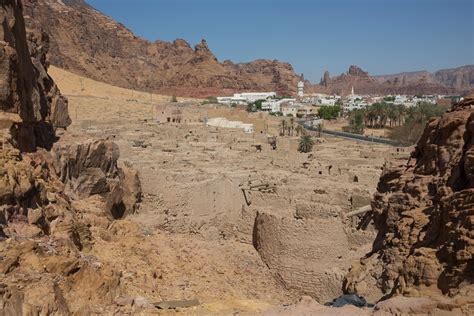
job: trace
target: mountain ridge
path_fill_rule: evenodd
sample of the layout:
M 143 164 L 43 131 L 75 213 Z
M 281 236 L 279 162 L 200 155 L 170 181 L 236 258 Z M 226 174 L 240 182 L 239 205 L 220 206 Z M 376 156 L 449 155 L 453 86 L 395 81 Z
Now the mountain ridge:
M 204 39 L 193 48 L 186 40 L 178 39 L 172 42 L 166 42 L 159 40 L 152 42 L 139 37 L 123 25 L 113 20 L 83 1 L 77 0 L 62 1 L 48 0 L 24 0 L 25 18 L 28 28 L 35 30 L 44 30 L 51 39 L 50 62 L 56 66 L 96 80 L 108 82 L 118 86 L 166 94 L 174 94 L 182 96 L 202 97 L 214 95 L 229 94 L 239 91 L 260 90 L 271 90 L 283 94 L 295 94 L 298 77 L 290 64 L 272 60 L 262 60 L 246 63 L 236 64 L 227 62 L 219 63 Z
M 49 61 L 54 65 L 82 76 L 126 88 L 161 94 L 195 97 L 204 97 L 222 95 L 230 95 L 235 92 L 256 91 L 274 91 L 281 95 L 296 95 L 298 81 L 302 78 L 289 63 L 276 60 L 260 59 L 248 62 L 236 63 L 229 60 L 219 61 L 210 49 L 204 39 L 193 47 L 185 39 L 177 39 L 171 42 L 159 40 L 152 41 L 139 37 L 124 25 L 94 8 L 83 0 L 24 0 L 26 26 L 32 31 L 37 33 L 43 31 L 50 37 L 50 48 Z M 469 65 L 467 70 L 453 69 L 440 70 L 434 74 L 417 72 L 411 75 L 399 75 L 371 76 L 356 65 L 345 74 L 331 78 L 328 72 L 318 86 L 306 81 L 306 92 L 316 92 L 348 94 L 353 86 L 359 93 L 376 94 L 400 93 L 405 94 L 448 94 L 463 93 L 474 90 L 474 66 Z

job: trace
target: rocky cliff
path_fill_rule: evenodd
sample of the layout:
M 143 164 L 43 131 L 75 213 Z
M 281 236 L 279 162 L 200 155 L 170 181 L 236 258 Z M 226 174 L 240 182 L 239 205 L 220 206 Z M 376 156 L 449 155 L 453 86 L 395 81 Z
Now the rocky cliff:
M 371 77 L 369 73 L 354 65 L 352 65 L 346 73 L 333 77 L 326 71 L 323 76 L 319 85 L 314 85 L 309 88 L 313 91 L 334 94 L 346 95 L 351 93 L 352 86 L 357 94 L 407 94 L 411 95 L 426 94 L 454 94 L 459 93 L 463 94 L 474 90 L 474 82 L 472 79 L 474 75 L 474 66 L 467 66 L 459 68 L 439 71 L 434 74 L 426 72 L 403 73 L 395 75 L 379 76 Z
M 346 291 L 359 293 L 374 300 L 400 294 L 407 296 L 426 296 L 443 295 L 453 297 L 460 297 L 456 304 L 464 304 L 473 298 L 474 260 L 473 212 L 474 208 L 474 95 L 470 95 L 440 118 L 434 119 L 429 122 L 409 161 L 396 163 L 387 166 L 381 178 L 372 204 L 373 216 L 378 233 L 371 252 L 352 267 L 344 286 Z
M 0 315 L 70 314 L 91 305 L 112 301 L 119 283 L 119 274 L 109 266 L 102 265 L 92 258 L 85 255 L 91 248 L 96 238 L 94 230 L 107 228 L 113 220 L 134 212 L 140 197 L 140 184 L 136 172 L 128 166 L 118 168 L 118 151 L 110 141 L 79 140 L 64 136 L 58 141 L 57 135 L 67 135 L 63 130 L 70 124 L 66 100 L 47 73 L 46 55 L 48 47 L 47 35 L 26 35 L 21 0 L 1 0 L 0 16 L 2 41 L 0 47 L 0 162 Z
M 433 73 L 425 71 L 412 72 L 408 72 L 396 74 L 379 76 L 375 76 L 375 79 L 381 83 L 388 82 L 398 82 L 403 85 L 415 84 L 421 82 L 425 82 L 443 85 L 454 89 L 458 92 L 463 92 L 472 91 L 474 88 L 474 65 L 468 65 L 456 68 L 439 70 Z
M 16 5 L 13 10 L 5 6 L 13 5 L 14 1 L 1 1 L 5 3 L 1 17 L 2 21 L 0 49 L 0 69 L 1 73 L 0 90 L 0 104 L 2 128 L 8 130 L 11 135 L 10 140 L 14 145 L 23 151 L 32 151 L 38 147 L 50 148 L 55 140 L 54 128 L 66 128 L 71 122 L 68 115 L 67 100 L 60 95 L 57 87 L 47 73 L 46 55 L 48 48 L 48 37 L 46 33 L 26 34 L 24 21 L 22 15 L 21 4 Z
M 171 43 L 161 41 L 149 42 L 138 37 L 122 25 L 107 17 L 90 6 L 86 2 L 78 0 L 68 1 L 46 0 L 25 0 L 25 14 L 27 26 L 35 30 L 44 29 L 51 39 L 50 59 L 52 64 L 93 79 L 132 89 L 187 96 L 205 96 L 227 94 L 237 91 L 254 90 L 265 90 L 276 91 L 281 94 L 295 94 L 298 77 L 290 64 L 277 61 L 262 60 L 241 64 L 235 64 L 228 61 L 220 63 L 209 48 L 205 40 L 193 48 L 186 41 L 179 39 Z

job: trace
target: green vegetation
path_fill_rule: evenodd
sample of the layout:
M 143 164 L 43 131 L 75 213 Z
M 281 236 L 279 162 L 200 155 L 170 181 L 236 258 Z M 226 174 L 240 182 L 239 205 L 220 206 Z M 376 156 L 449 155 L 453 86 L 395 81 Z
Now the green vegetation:
M 341 107 L 337 105 L 333 106 L 322 106 L 319 110 L 318 114 L 320 118 L 327 120 L 336 119 L 339 115 L 341 111 Z
M 441 116 L 449 108 L 446 106 L 441 106 L 428 103 L 421 103 L 415 107 L 406 108 L 402 114 L 404 119 L 404 124 L 393 128 L 390 133 L 390 138 L 397 140 L 406 145 L 412 145 L 416 143 L 422 134 L 426 124 L 430 119 Z
M 204 100 L 203 104 L 214 104 L 218 103 L 218 102 L 217 98 L 213 96 L 208 96 L 210 97 L 207 97 L 205 101 Z
M 345 130 L 352 133 L 363 135 L 365 125 L 364 122 L 365 115 L 364 110 L 359 109 L 361 110 L 355 110 L 350 113 L 350 123 L 349 128 Z
M 421 103 L 414 107 L 406 107 L 403 105 L 394 105 L 383 102 L 375 103 L 366 109 L 356 110 L 349 113 L 349 126 L 344 127 L 344 131 L 359 134 L 363 134 L 365 127 L 377 129 L 386 128 L 388 124 L 391 129 L 389 133 L 390 138 L 399 141 L 404 144 L 409 145 L 415 144 L 421 135 L 423 131 L 425 124 L 432 118 L 441 116 L 448 108 L 445 106 L 441 106 L 429 103 Z
M 277 97 L 273 97 L 272 99 L 276 100 L 289 99 L 293 97 L 289 96 L 275 96 Z
M 386 96 L 385 98 L 384 96 L 384 101 L 387 102 L 394 102 L 395 100 L 395 96 Z
M 285 136 L 285 135 L 289 136 L 293 136 L 295 129 L 295 121 L 293 117 L 289 118 L 291 119 L 282 119 L 282 121 L 280 123 L 280 136 Z
M 280 110 L 280 112 L 270 112 L 270 115 L 275 116 L 279 117 L 277 116 L 283 116 L 283 114 Z
M 301 136 L 299 144 L 298 151 L 302 153 L 307 153 L 311 152 L 314 144 L 314 142 L 311 136 L 309 135 L 304 135 L 302 136 Z
M 247 112 L 254 112 L 261 111 L 262 109 L 262 103 L 266 101 L 267 100 L 258 100 L 252 103 L 249 103 L 247 106 Z

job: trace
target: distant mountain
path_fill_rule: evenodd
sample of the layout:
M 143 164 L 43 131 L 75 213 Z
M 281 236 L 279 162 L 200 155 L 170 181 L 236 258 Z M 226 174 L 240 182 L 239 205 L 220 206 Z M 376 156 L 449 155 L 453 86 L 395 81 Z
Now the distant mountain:
M 274 91 L 284 95 L 295 94 L 299 76 L 294 71 L 290 64 L 272 60 L 260 60 L 236 65 L 230 61 L 219 62 L 204 40 L 193 48 L 186 41 L 178 39 L 173 42 L 156 41 L 150 42 L 136 36 L 124 26 L 101 13 L 82 0 L 23 0 L 27 27 L 36 32 L 44 30 L 50 38 L 50 62 L 57 66 L 90 78 L 123 87 L 168 94 L 199 97 L 228 94 L 238 91 L 254 90 L 259 91 L 267 90 Z
M 457 91 L 468 91 L 474 89 L 474 65 L 467 65 L 457 68 L 440 70 L 432 73 L 426 71 L 406 72 L 397 74 L 378 76 L 374 76 L 378 81 L 382 82 L 398 80 L 407 84 L 419 82 L 425 82 L 442 84 L 442 85 L 453 88 Z
M 356 93 L 367 94 L 465 94 L 474 91 L 474 65 L 469 65 L 453 69 L 440 70 L 434 73 L 430 73 L 426 71 L 406 72 L 397 74 L 377 76 L 371 76 L 360 68 L 352 64 L 347 72 L 338 76 L 332 78 L 327 70 L 323 76 L 319 85 L 314 85 L 310 87 L 313 92 L 333 93 L 345 95 L 349 94 L 353 86 Z

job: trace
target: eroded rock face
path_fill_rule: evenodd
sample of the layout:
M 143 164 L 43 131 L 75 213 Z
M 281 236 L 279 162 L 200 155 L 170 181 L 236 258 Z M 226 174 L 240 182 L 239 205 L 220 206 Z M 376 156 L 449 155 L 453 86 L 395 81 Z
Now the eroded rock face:
M 106 201 L 107 212 L 115 219 L 134 213 L 141 198 L 141 186 L 137 171 L 126 165 L 119 169 L 118 160 L 120 155 L 118 146 L 114 142 L 106 140 L 76 140 L 71 137 L 66 137 L 55 144 L 52 150 L 52 163 L 57 175 L 65 185 L 64 191 L 71 199 L 76 200 L 85 199 L 94 195 L 102 195 Z
M 26 23 L 29 28 L 37 30 L 43 29 L 51 36 L 51 63 L 57 66 L 96 80 L 111 83 L 118 86 L 140 90 L 185 96 L 205 97 L 250 90 L 264 90 L 275 91 L 284 95 L 295 94 L 298 78 L 290 64 L 269 60 L 259 60 L 247 63 L 238 64 L 220 63 L 214 55 L 204 40 L 193 48 L 185 41 L 180 39 L 171 43 L 162 41 L 150 42 L 139 38 L 122 25 L 102 14 L 83 1 L 31 0 L 25 0 Z
M 75 151 L 49 152 L 57 138 L 54 129 L 67 127 L 70 123 L 66 99 L 62 97 L 53 81 L 47 74 L 47 35 L 27 37 L 22 15 L 22 6 L 19 0 L 2 0 L 0 9 L 1 35 L 4 41 L 0 41 L 0 252 L 0 314 L 13 315 L 34 315 L 83 313 L 91 314 L 90 306 L 103 306 L 113 301 L 119 284 L 120 274 L 109 266 L 86 254 L 92 249 L 97 236 L 92 233 L 98 229 L 106 229 L 113 219 L 108 214 L 116 205 L 112 204 L 111 210 L 105 210 L 108 194 L 117 187 L 121 190 L 116 200 L 123 204 L 125 210 L 134 208 L 138 198 L 140 185 L 137 174 L 128 167 L 123 169 L 117 167 L 118 151 L 111 142 L 99 141 L 77 146 Z M 76 194 L 82 194 L 92 200 L 73 202 L 71 198 Z M 53 157 L 58 161 L 59 173 L 55 170 Z M 104 193 L 103 199 L 92 199 Z M 94 313 L 105 313 L 105 311 L 95 309 Z
M 473 90 L 471 85 L 464 83 L 470 80 L 472 70 L 473 66 L 466 66 L 465 70 L 452 69 L 442 72 L 447 74 L 456 73 L 456 77 L 449 77 L 452 81 L 461 80 L 464 84 L 456 84 L 446 80 L 437 80 L 438 76 L 427 72 L 403 73 L 395 75 L 377 76 L 370 76 L 368 72 L 355 65 L 351 65 L 347 72 L 338 76 L 330 77 L 328 72 L 325 72 L 323 77 L 318 85 L 309 86 L 310 91 L 344 95 L 350 94 L 353 87 L 356 94 L 407 94 L 411 95 L 424 94 L 440 94 L 465 93 Z
M 344 288 L 348 292 L 357 292 L 373 299 L 379 299 L 385 295 L 401 294 L 409 296 L 420 296 L 438 293 L 453 296 L 461 292 L 467 293 L 464 288 L 471 286 L 474 275 L 474 241 L 473 230 L 474 190 L 474 96 L 471 95 L 440 118 L 430 121 L 408 163 L 387 168 L 381 178 L 372 204 L 374 212 L 374 221 L 379 233 L 373 245 L 372 252 L 353 266 L 351 271 L 347 276 Z
M 50 148 L 55 140 L 54 128 L 65 128 L 71 123 L 67 109 L 67 100 L 61 96 L 57 87 L 47 73 L 46 54 L 48 50 L 48 38 L 45 34 L 27 35 L 22 14 L 22 6 L 19 1 L 5 0 L 2 4 L 0 15 L 2 26 L 0 30 L 0 35 L 3 40 L 0 43 L 0 74 L 2 79 L 0 83 L 0 110 L 12 114 L 18 115 L 17 119 L 9 120 L 10 126 L 5 122 L 1 128 L 10 129 L 12 142 L 23 151 L 33 151 L 38 147 Z

